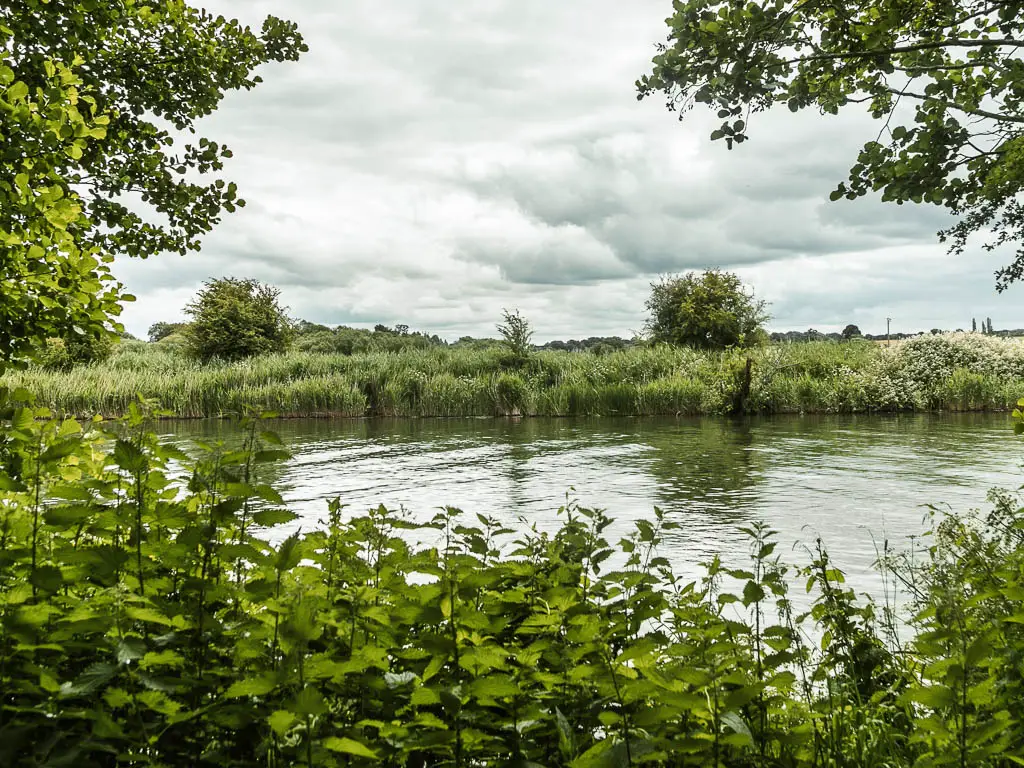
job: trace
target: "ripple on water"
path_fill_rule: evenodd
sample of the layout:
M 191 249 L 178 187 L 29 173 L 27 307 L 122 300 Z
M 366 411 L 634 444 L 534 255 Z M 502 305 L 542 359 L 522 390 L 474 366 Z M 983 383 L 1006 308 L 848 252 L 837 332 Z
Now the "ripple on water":
M 543 530 L 554 530 L 560 523 L 554 513 L 568 492 L 585 505 L 605 508 L 614 520 L 607 537 L 615 541 L 658 506 L 682 526 L 665 537 L 663 552 L 682 573 L 697 575 L 699 563 L 719 552 L 728 563 L 740 564 L 749 545 L 737 528 L 761 519 L 778 533 L 782 557 L 800 564 L 807 562 L 805 550 L 819 534 L 855 589 L 879 594 L 880 581 L 871 568 L 882 540 L 899 547 L 925 530 L 926 504 L 946 504 L 959 512 L 983 506 L 990 487 L 1019 487 L 1021 451 L 1004 415 L 916 416 L 784 417 L 737 422 L 720 419 L 608 419 L 287 421 L 277 427 L 295 457 L 269 471 L 305 530 L 315 526 L 325 513 L 325 500 L 337 496 L 355 512 L 380 504 L 403 506 L 425 519 L 445 505 L 487 514 L 513 524 L 522 515 Z M 229 436 L 230 428 L 219 421 L 166 424 L 166 431 L 181 443 L 216 432 Z

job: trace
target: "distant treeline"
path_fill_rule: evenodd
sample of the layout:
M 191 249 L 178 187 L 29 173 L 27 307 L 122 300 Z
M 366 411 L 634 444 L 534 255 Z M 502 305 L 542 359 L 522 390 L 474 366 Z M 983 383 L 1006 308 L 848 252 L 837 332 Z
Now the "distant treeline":
M 450 343 L 436 334 L 410 330 L 408 325 L 400 324 L 390 327 L 379 323 L 372 329 L 343 326 L 332 327 L 300 319 L 293 327 L 295 335 L 294 346 L 298 351 L 349 355 L 373 352 L 396 352 L 409 349 L 427 349 L 437 347 L 484 350 L 502 343 L 496 338 L 464 336 Z M 847 326 L 843 333 L 835 332 L 826 333 L 811 329 L 804 331 L 772 332 L 769 337 L 773 343 L 797 343 L 859 339 L 874 341 L 889 339 L 898 340 L 948 332 L 941 329 L 915 333 L 861 334 L 857 326 Z M 538 351 L 545 350 L 605 354 L 644 345 L 646 341 L 637 337 L 630 339 L 614 336 L 605 337 L 593 336 L 582 339 L 554 340 L 532 347 Z M 179 338 L 188 324 L 159 322 L 149 328 L 149 341 L 172 343 Z M 987 330 L 989 326 L 983 325 L 984 331 L 977 332 L 1000 337 L 1024 337 L 1024 329 Z
M 464 336 L 451 343 L 435 334 L 411 330 L 408 325 L 400 324 L 390 327 L 379 323 L 372 329 L 343 326 L 332 327 L 299 319 L 293 326 L 295 337 L 294 347 L 299 351 L 349 355 L 362 353 L 440 347 L 486 349 L 502 344 L 498 338 Z M 606 354 L 644 343 L 639 339 L 625 339 L 617 336 L 605 337 L 594 336 L 583 339 L 556 340 L 540 345 L 533 345 L 534 350 L 550 350 Z M 181 339 L 187 323 L 157 322 L 150 327 L 148 335 L 150 342 L 173 343 Z
M 825 333 L 812 329 L 805 331 L 772 332 L 769 337 L 773 343 L 797 343 L 827 341 L 845 341 L 855 339 L 861 339 L 870 341 L 899 340 L 914 338 L 929 335 L 937 335 L 953 332 L 962 333 L 965 329 L 934 329 L 912 333 L 895 332 L 888 334 L 862 334 L 858 331 L 854 333 L 845 332 L 841 333 L 835 332 Z M 1007 329 L 1005 330 L 993 330 L 975 331 L 981 334 L 1006 338 L 1024 336 L 1024 329 Z

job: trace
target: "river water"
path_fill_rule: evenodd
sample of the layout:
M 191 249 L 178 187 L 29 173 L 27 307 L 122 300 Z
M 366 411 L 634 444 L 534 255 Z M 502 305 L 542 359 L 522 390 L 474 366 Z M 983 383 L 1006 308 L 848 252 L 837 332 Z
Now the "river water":
M 651 517 L 655 505 L 683 526 L 667 534 L 661 551 L 681 574 L 700 574 L 700 564 L 718 552 L 729 565 L 744 566 L 749 541 L 737 528 L 761 520 L 778 532 L 778 554 L 795 565 L 808 563 L 807 549 L 819 535 L 855 590 L 878 594 L 882 585 L 871 567 L 884 540 L 893 548 L 904 549 L 927 529 L 927 504 L 962 512 L 986 507 L 986 495 L 992 487 L 1016 488 L 1021 485 L 1024 438 L 1014 437 L 1005 413 L 883 416 L 792 416 L 735 421 L 711 418 L 460 420 L 296 420 L 273 425 L 295 457 L 272 469 L 272 481 L 300 518 L 293 526 L 309 530 L 325 516 L 327 499 L 339 496 L 353 514 L 382 503 L 425 519 L 445 505 L 491 515 L 521 527 L 520 515 L 544 531 L 558 528 L 557 509 L 569 495 L 583 505 L 604 508 L 615 522 L 607 532 L 610 542 L 629 532 L 636 519 Z M 165 423 L 163 431 L 176 442 L 230 435 L 231 427 L 223 421 Z

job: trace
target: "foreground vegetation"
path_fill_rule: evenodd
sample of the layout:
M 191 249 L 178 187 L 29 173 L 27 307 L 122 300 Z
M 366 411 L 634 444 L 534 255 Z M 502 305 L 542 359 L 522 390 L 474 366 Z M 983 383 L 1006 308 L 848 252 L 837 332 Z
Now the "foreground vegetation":
M 513 532 L 483 514 L 468 522 L 453 509 L 417 522 L 382 508 L 352 518 L 333 500 L 316 530 L 301 535 L 276 492 L 261 481 L 261 468 L 287 455 L 256 419 L 243 422 L 244 446 L 205 445 L 195 458 L 158 443 L 139 408 L 118 425 L 49 420 L 18 393 L 3 406 L 3 471 L 0 475 L 0 765 L 145 766 L 573 766 L 1012 766 L 1024 759 L 1019 703 L 1022 697 L 1024 514 L 1011 497 L 1001 496 L 988 520 L 948 518 L 938 527 L 932 548 L 911 558 L 884 557 L 881 566 L 901 587 L 913 613 L 897 617 L 891 603 L 858 603 L 820 546 L 797 571 L 778 560 L 771 531 L 749 527 L 751 561 L 738 570 L 714 560 L 699 583 L 682 583 L 657 548 L 663 532 L 680 525 L 659 512 L 616 545 L 604 539 L 608 516 L 569 504 L 559 511 L 563 527 L 549 536 L 523 522 Z M 807 585 L 812 608 L 799 616 L 787 591 L 794 578 Z
M 720 414 L 740 410 L 757 413 L 1007 409 L 1024 395 L 1024 344 L 973 333 L 914 338 L 889 348 L 865 342 L 791 344 L 722 352 L 666 347 L 636 347 L 603 355 L 542 351 L 520 359 L 497 346 L 489 349 L 439 348 L 347 355 L 294 352 L 231 363 L 198 364 L 173 345 L 125 342 L 109 360 L 63 372 L 35 368 L 7 373 L 0 382 L 32 391 L 40 403 L 60 413 L 122 415 L 137 395 L 156 399 L 177 417 L 201 417 L 241 411 L 245 403 L 291 416 L 431 416 Z M 744 393 L 747 359 L 752 360 L 749 392 Z

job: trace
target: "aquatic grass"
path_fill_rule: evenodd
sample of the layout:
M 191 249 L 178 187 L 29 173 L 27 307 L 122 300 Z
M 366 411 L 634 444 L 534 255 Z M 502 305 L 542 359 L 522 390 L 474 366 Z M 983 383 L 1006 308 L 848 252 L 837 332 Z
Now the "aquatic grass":
M 638 387 L 636 391 L 636 409 L 638 413 L 657 415 L 697 415 L 703 412 L 706 387 L 693 378 L 678 376 L 649 382 Z
M 512 361 L 500 348 L 476 349 L 441 347 L 348 355 L 297 351 L 230 363 L 196 364 L 176 345 L 123 343 L 108 360 L 62 372 L 33 368 L 5 373 L 0 383 L 25 388 L 57 413 L 119 415 L 138 395 L 155 400 L 179 417 L 215 416 L 238 411 L 248 401 L 290 416 L 527 416 L 713 414 L 732 412 L 747 357 L 752 361 L 752 380 L 745 410 L 757 413 L 1007 409 L 1020 397 L 1024 375 L 1024 344 L 975 334 L 950 334 L 916 338 L 891 348 L 867 343 L 822 342 L 773 345 L 754 349 L 707 352 L 667 347 L 635 347 L 603 355 L 540 350 L 525 361 Z

